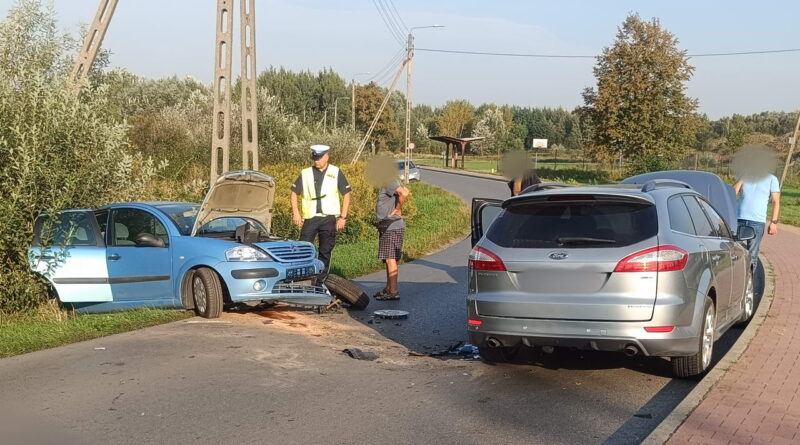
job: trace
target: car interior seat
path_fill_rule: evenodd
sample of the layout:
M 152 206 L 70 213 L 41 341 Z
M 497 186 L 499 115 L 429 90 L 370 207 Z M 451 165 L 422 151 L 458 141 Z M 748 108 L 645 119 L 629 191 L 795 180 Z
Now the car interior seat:
M 131 246 L 135 245 L 135 242 L 129 239 L 129 232 L 128 227 L 120 223 L 115 223 L 114 227 L 115 245 L 122 246 Z

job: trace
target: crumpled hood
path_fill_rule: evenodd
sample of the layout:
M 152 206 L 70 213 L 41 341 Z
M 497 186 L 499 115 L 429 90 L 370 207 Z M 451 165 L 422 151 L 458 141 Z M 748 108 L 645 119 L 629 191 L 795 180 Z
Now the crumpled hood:
M 192 229 L 191 235 L 194 236 L 201 227 L 209 222 L 219 218 L 228 217 L 235 217 L 248 218 L 260 222 L 269 232 L 272 218 L 275 187 L 275 179 L 261 172 L 244 170 L 246 171 L 235 171 L 224 174 L 216 181 L 208 192 L 202 204 Z

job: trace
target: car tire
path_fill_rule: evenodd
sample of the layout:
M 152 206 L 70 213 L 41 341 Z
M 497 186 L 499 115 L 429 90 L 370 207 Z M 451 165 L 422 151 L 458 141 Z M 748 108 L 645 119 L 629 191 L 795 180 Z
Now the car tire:
M 710 365 L 713 352 L 716 316 L 714 303 L 708 295 L 705 299 L 701 331 L 698 339 L 699 343 L 699 352 L 691 356 L 673 357 L 671 359 L 673 373 L 676 377 L 683 378 L 690 378 L 700 376 L 707 371 Z
M 215 271 L 209 268 L 202 267 L 195 270 L 192 280 L 191 286 L 195 312 L 198 315 L 204 318 L 218 318 L 222 312 L 223 304 L 223 290 L 218 276 Z
M 755 296 L 753 282 L 753 274 L 751 271 L 748 275 L 745 290 L 745 294 L 742 301 L 743 308 L 742 309 L 742 314 L 736 326 L 739 327 L 745 327 L 752 318 L 755 312 Z
M 344 302 L 348 304 L 350 308 L 360 310 L 366 309 L 370 301 L 369 296 L 356 285 L 349 280 L 334 274 L 329 274 L 324 281 L 325 286 L 329 289 L 332 294 Z

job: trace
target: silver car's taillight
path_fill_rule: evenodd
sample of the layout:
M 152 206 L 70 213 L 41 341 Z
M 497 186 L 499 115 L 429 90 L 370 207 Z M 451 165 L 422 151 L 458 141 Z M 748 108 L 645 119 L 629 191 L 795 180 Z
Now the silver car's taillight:
M 622 259 L 615 268 L 613 272 L 665 272 L 682 270 L 685 266 L 688 260 L 688 253 L 684 250 L 678 247 L 670 245 L 665 245 L 647 249 L 637 252 Z
M 500 258 L 495 254 L 484 248 L 475 246 L 469 254 L 468 266 L 470 269 L 488 271 L 506 271 L 506 267 Z

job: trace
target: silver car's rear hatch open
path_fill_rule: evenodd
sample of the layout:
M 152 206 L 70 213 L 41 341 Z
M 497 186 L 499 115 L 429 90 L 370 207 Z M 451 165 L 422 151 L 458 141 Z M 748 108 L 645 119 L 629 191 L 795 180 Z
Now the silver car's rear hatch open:
M 615 272 L 618 262 L 630 254 L 658 245 L 656 236 L 658 228 L 656 210 L 652 202 L 634 196 L 561 194 L 512 202 L 490 228 L 481 245 L 503 260 L 507 272 L 476 271 L 476 309 L 480 315 L 522 318 L 573 320 L 641 321 L 651 319 L 656 296 L 657 272 Z

